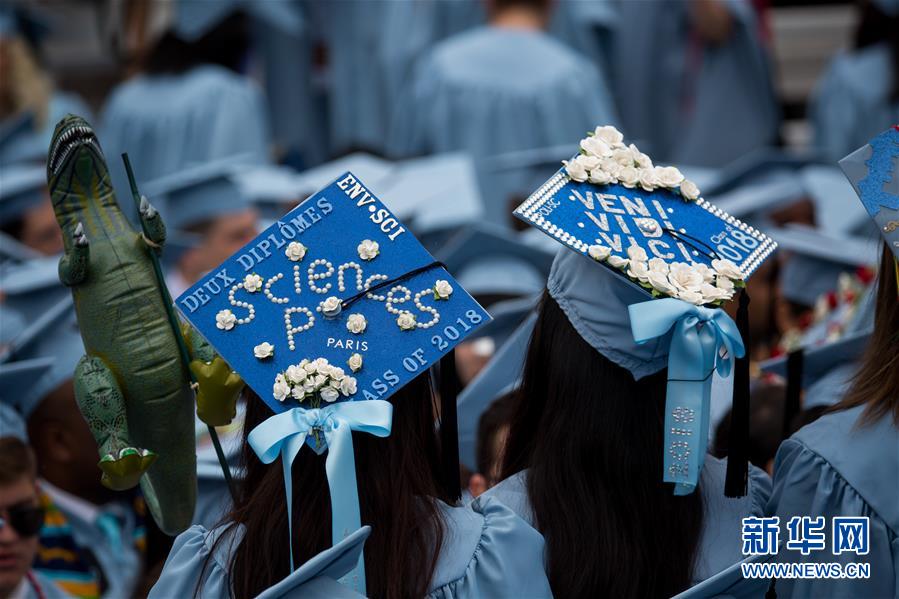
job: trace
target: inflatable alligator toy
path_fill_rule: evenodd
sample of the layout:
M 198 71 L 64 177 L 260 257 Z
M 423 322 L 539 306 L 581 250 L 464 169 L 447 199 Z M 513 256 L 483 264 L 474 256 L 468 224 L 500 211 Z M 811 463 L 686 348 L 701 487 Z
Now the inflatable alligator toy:
M 194 335 L 187 335 L 193 343 L 192 361 L 188 367 L 183 342 L 153 256 L 165 241 L 165 227 L 159 214 L 144 198 L 138 210 L 143 232 L 136 232 L 119 209 L 105 159 L 92 128 L 80 117 L 68 115 L 56 125 L 48 156 L 48 184 L 57 220 L 63 232 L 65 252 L 59 263 L 60 280 L 71 288 L 86 354 L 78 363 L 74 376 L 76 400 L 99 446 L 103 485 L 116 490 L 131 488 L 139 482 L 153 518 L 166 534 L 175 534 L 190 526 L 196 499 L 196 468 L 194 400 L 189 369 L 199 374 L 211 370 L 219 374 L 200 377 L 207 385 L 201 392 L 219 399 L 224 391 L 231 409 L 243 383 Z M 228 421 L 219 415 L 217 425 Z

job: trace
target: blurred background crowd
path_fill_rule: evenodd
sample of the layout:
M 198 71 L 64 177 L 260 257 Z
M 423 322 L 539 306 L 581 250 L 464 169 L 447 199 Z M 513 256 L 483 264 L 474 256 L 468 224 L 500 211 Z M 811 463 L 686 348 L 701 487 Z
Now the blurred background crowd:
M 510 212 L 576 151 L 578 141 L 598 124 L 613 124 L 659 164 L 676 164 L 718 207 L 772 235 L 781 250 L 751 281 L 754 376 L 751 422 L 752 462 L 769 470 L 780 441 L 828 406 L 802 404 L 802 390 L 816 384 L 838 399 L 872 322 L 869 293 L 878 257 L 877 235 L 835 162 L 899 120 L 899 0 L 34 0 L 21 3 L 3 1 L 0 6 L 0 356 L 0 397 L 14 408 L 0 423 L 0 509 L 16 503 L 41 507 L 27 544 L 0 554 L 78 597 L 119 597 L 146 590 L 170 544 L 144 517 L 140 496 L 113 496 L 98 483 L 94 443 L 75 405 L 70 375 L 82 350 L 67 289 L 58 282 L 57 261 L 64 244 L 47 194 L 45 162 L 54 124 L 70 111 L 91 121 L 108 160 L 119 203 L 132 220 L 137 212 L 119 156 L 127 151 L 141 190 L 165 219 L 169 235 L 163 255 L 171 294 L 175 297 L 298 203 L 348 169 L 374 191 L 496 319 L 479 337 L 460 346 L 456 357 L 465 388 L 459 404 L 460 440 L 466 485 L 474 496 L 493 484 L 517 374 L 496 378 L 482 372 L 532 311 L 553 259 L 554 242 L 516 222 Z M 197 427 L 198 452 L 212 465 L 201 476 L 201 520 L 216 521 L 224 493 L 203 427 Z M 714 406 L 716 452 L 726 453 L 729 406 Z M 7 439 L 18 426 L 28 448 Z M 0 596 L 10 584 L 0 568 Z

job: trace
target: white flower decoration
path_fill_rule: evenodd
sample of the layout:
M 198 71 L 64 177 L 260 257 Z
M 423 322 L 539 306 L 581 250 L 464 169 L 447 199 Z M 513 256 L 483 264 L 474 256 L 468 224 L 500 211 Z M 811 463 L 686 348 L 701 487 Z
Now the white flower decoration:
M 627 188 L 631 188 L 635 187 L 639 179 L 639 175 L 637 169 L 632 166 L 624 166 L 620 171 L 618 175 L 618 179 L 621 184 Z
M 335 296 L 330 296 L 322 301 L 321 305 L 322 311 L 326 314 L 330 314 L 339 312 L 342 304 L 340 299 Z
M 588 247 L 588 255 L 593 259 L 597 261 L 603 261 L 607 259 L 611 254 L 611 248 L 605 246 L 599 245 L 592 245 Z
M 300 365 L 291 365 L 286 369 L 285 376 L 290 383 L 302 385 L 307 376 L 306 370 Z
M 612 154 L 613 160 L 623 167 L 634 167 L 634 156 L 629 148 L 618 148 Z
M 263 360 L 272 357 L 274 352 L 274 346 L 268 342 L 264 342 L 254 347 L 254 356 L 258 359 Z
M 588 172 L 584 166 L 575 160 L 576 161 L 563 161 L 567 174 L 573 181 L 580 182 L 585 182 L 588 177 Z
M 654 170 L 661 186 L 669 188 L 678 187 L 684 180 L 684 175 L 675 167 L 669 166 L 667 167 L 654 167 Z
M 580 143 L 581 149 L 589 155 L 600 157 L 608 156 L 612 154 L 612 149 L 606 142 L 599 138 L 595 137 L 586 137 Z
M 621 269 L 627 267 L 629 263 L 629 259 L 622 258 L 616 255 L 610 255 L 607 259 L 607 263 L 611 266 L 615 268 Z
M 732 293 L 735 289 L 734 282 L 730 279 L 721 275 L 716 278 L 716 286 L 719 288 Z
M 668 281 L 667 271 L 664 272 L 652 269 L 651 265 L 648 277 L 648 282 L 654 289 L 666 295 L 676 297 L 677 293 L 677 289 Z
M 677 298 L 692 304 L 697 305 L 701 305 L 705 302 L 703 296 L 701 292 L 697 290 L 678 290 Z
M 444 280 L 437 280 L 433 288 L 435 300 L 447 300 L 453 292 L 453 287 L 448 281 Z
M 363 365 L 363 357 L 359 353 L 355 353 L 350 356 L 347 362 L 347 364 L 351 371 L 355 373 L 361 370 Z
M 696 263 L 693 267 L 699 272 L 702 277 L 704 282 L 710 284 L 714 281 L 715 277 L 715 272 L 710 268 L 704 264 L 700 263 Z
M 591 171 L 599 168 L 601 160 L 600 157 L 592 155 L 578 155 L 575 159 L 575 161 L 582 165 L 586 170 Z
M 589 174 L 588 181 L 593 184 L 602 185 L 613 183 L 615 179 L 611 174 L 599 168 L 592 170 Z
M 743 280 L 743 274 L 740 268 L 736 264 L 729 260 L 725 259 L 716 259 L 711 261 L 711 265 L 718 275 L 726 277 L 733 280 Z
M 379 255 L 379 244 L 374 241 L 366 239 L 361 242 L 357 247 L 358 254 L 362 260 L 372 260 Z
M 285 250 L 285 254 L 289 260 L 296 262 L 301 261 L 305 257 L 307 250 L 306 246 L 299 242 L 293 241 L 288 244 Z
M 680 185 L 680 192 L 683 198 L 687 200 L 693 201 L 699 198 L 700 194 L 700 191 L 696 184 L 690 180 L 684 179 Z
M 412 314 L 408 312 L 402 312 L 397 319 L 397 325 L 403 330 L 410 330 L 416 328 L 416 317 Z
M 732 296 L 732 292 L 727 291 L 716 286 L 711 285 L 707 283 L 705 283 L 701 286 L 700 291 L 706 303 L 711 303 L 716 301 L 729 300 Z
M 349 396 L 357 392 L 357 380 L 353 377 L 344 377 L 340 382 L 339 390 L 341 394 L 345 396 Z
M 305 397 L 308 391 L 302 386 L 294 386 L 291 392 L 291 396 L 301 402 Z
M 229 309 L 223 309 L 218 312 L 216 316 L 216 326 L 218 329 L 228 331 L 234 328 L 237 318 Z
M 623 143 L 623 134 L 617 130 L 614 126 L 597 126 L 594 131 L 594 137 L 603 141 L 609 146 L 613 147 L 618 146 Z
M 347 330 L 354 334 L 360 334 L 364 332 L 367 326 L 367 322 L 363 314 L 357 313 L 349 315 L 346 325 Z
M 639 186 L 646 191 L 651 192 L 658 186 L 659 182 L 657 176 L 652 168 L 640 168 L 638 171 Z
M 628 247 L 627 252 L 628 258 L 632 261 L 640 261 L 645 262 L 648 260 L 648 256 L 645 250 L 641 247 L 637 245 L 632 245 Z
M 243 282 L 243 288 L 247 291 L 251 293 L 258 292 L 262 288 L 263 284 L 263 280 L 261 276 L 255 273 L 251 273 L 246 276 Z
M 339 394 L 338 390 L 331 387 L 325 387 L 320 390 L 320 395 L 322 400 L 329 403 L 333 403 L 335 401 L 339 398 Z
M 273 386 L 273 395 L 276 400 L 282 402 L 291 394 L 291 389 L 284 376 L 280 374 L 275 377 L 275 382 Z
M 646 169 L 652 169 L 653 165 L 651 160 L 649 156 L 639 151 L 639 150 L 634 144 L 630 144 L 629 148 L 633 157 L 635 163 L 639 168 Z
M 680 292 L 698 292 L 701 286 L 704 282 L 701 273 L 695 269 L 690 264 L 684 263 L 672 263 L 669 268 L 669 273 L 668 277 L 671 284 Z
M 642 283 L 648 283 L 650 271 L 646 262 L 634 260 L 630 260 L 626 273 L 630 277 L 637 280 Z
M 610 175 L 613 179 L 617 179 L 618 176 L 623 166 L 617 162 L 612 158 L 605 158 L 601 160 L 600 167 L 601 169 Z
M 668 263 L 664 260 L 660 258 L 653 258 L 648 261 L 648 264 L 650 271 L 665 274 L 666 276 L 669 271 L 669 267 Z

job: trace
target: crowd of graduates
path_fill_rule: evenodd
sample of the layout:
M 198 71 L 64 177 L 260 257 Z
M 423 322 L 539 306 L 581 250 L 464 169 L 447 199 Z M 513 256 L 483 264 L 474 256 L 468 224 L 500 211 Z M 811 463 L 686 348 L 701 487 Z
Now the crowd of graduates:
M 364 548 L 366 595 L 378 597 L 670 597 L 686 591 L 697 597 L 896 597 L 899 590 L 899 268 L 857 187 L 836 164 L 899 121 L 899 0 L 859 0 L 852 44 L 832 58 L 807 103 L 812 145 L 800 152 L 783 147 L 780 104 L 775 92 L 768 2 L 748 0 L 131 0 L 109 9 L 111 34 L 103 41 L 119 65 L 120 79 L 96 107 L 56 85 L 43 59 L 47 39 L 73 34 L 49 4 L 0 0 L 0 598 L 341 596 L 347 586 L 327 586 L 319 557 L 354 563 Z M 126 152 L 141 192 L 168 227 L 161 258 L 169 294 L 175 299 L 314 192 L 351 170 L 493 318 L 455 348 L 461 499 L 447 492 L 436 468 L 443 446 L 435 429 L 434 390 L 425 374 L 393 393 L 393 433 L 385 439 L 353 433 L 363 528 L 342 540 L 331 537 L 324 457 L 302 451 L 293 466 L 296 492 L 289 546 L 281 465 L 259 462 L 246 436 L 272 412 L 249 388 L 215 439 L 197 419 L 198 499 L 192 527 L 175 539 L 162 533 L 149 515 L 141 490 L 113 491 L 101 484 L 97 443 L 75 400 L 74 366 L 85 352 L 69 288 L 60 283 L 58 263 L 66 243 L 47 189 L 47 164 L 54 127 L 69 112 L 90 121 L 106 159 L 119 206 L 137 229 L 139 210 L 119 156 Z M 713 205 L 771 236 L 779 248 L 745 283 L 751 306 L 744 342 L 750 360 L 748 470 L 740 497 L 725 496 L 728 462 L 742 417 L 712 381 L 708 450 L 696 492 L 681 495 L 662 480 L 667 356 L 649 351 L 623 329 L 634 292 L 619 290 L 613 276 L 512 216 L 512 211 L 578 151 L 578 142 L 598 126 L 613 126 L 657 163 L 675 165 Z M 743 518 L 865 516 L 870 524 L 869 579 L 773 580 L 742 587 Z M 884 193 L 899 196 L 896 153 Z M 237 488 L 231 488 L 217 456 L 218 436 Z M 779 562 L 825 559 L 780 549 Z M 275 588 L 290 575 L 297 588 Z M 736 318 L 737 300 L 721 308 Z M 864 558 L 827 555 L 827 562 Z

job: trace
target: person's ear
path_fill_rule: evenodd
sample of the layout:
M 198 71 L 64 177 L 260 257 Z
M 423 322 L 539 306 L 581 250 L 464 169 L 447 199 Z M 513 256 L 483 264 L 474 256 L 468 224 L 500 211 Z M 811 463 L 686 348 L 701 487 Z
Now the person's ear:
M 469 479 L 468 488 L 472 497 L 477 497 L 486 491 L 488 487 L 486 478 L 481 473 L 473 473 Z

